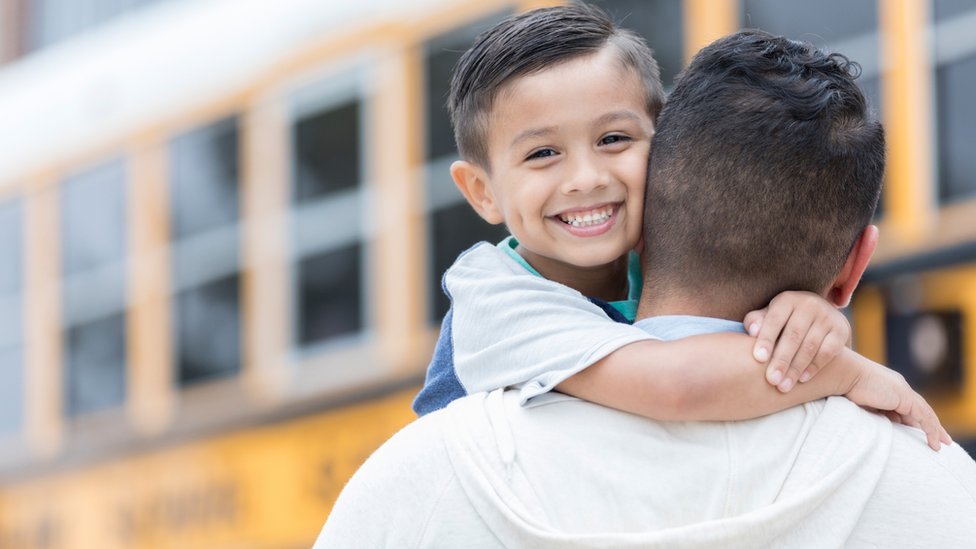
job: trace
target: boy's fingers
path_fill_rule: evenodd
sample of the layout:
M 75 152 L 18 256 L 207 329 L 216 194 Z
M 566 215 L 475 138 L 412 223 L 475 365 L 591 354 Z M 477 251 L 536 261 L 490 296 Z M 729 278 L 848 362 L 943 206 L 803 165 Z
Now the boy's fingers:
M 743 321 L 743 324 L 749 334 L 754 337 L 758 335 L 760 327 L 762 326 L 767 309 L 762 309 L 751 311 L 746 315 Z
M 821 349 L 825 340 L 829 333 L 829 326 L 824 326 L 818 323 L 813 325 L 806 334 L 791 363 L 791 367 L 797 371 L 797 377 L 796 381 L 804 382 L 817 371 L 815 370 L 809 373 L 808 377 L 804 380 L 804 375 L 814 366 L 821 353 Z
M 816 375 L 823 369 L 823 366 L 818 364 L 814 362 L 804 370 L 801 373 L 797 381 L 800 383 L 806 383 Z
M 803 370 L 809 363 L 817 351 L 811 347 L 816 344 L 819 349 L 819 342 L 814 337 L 814 341 L 808 344 L 806 340 L 814 320 L 813 314 L 808 311 L 795 310 L 791 316 L 776 344 L 770 362 L 770 367 L 777 371 L 781 372 L 782 377 L 776 385 L 780 391 L 787 392 L 793 388 Z M 801 352 L 800 359 L 805 360 L 805 364 L 795 360 Z M 768 374 L 771 383 L 776 373 Z
M 901 415 L 896 412 L 889 410 L 885 410 L 880 412 L 887 417 L 891 422 L 895 423 L 902 424 L 903 422 Z
M 919 428 L 925 433 L 928 444 L 933 450 L 938 451 L 940 448 L 940 440 L 943 429 L 937 417 L 932 409 L 920 396 L 916 394 L 916 406 L 914 407 L 918 412 L 918 417 L 912 417 L 917 423 Z
M 835 331 L 829 331 L 824 338 L 816 355 L 811 364 L 804 370 L 799 379 L 800 382 L 806 382 L 819 372 L 824 367 L 838 356 L 845 346 L 846 338 Z
M 792 313 L 792 309 L 788 307 L 770 307 L 767 311 L 761 324 L 753 352 L 756 360 L 760 362 L 768 362 L 773 355 L 773 350 L 776 345 L 782 331 Z M 767 379 L 775 385 L 780 381 L 774 381 L 770 374 L 778 370 L 782 379 L 782 373 L 788 362 L 778 369 L 773 368 L 771 363 L 767 371 Z

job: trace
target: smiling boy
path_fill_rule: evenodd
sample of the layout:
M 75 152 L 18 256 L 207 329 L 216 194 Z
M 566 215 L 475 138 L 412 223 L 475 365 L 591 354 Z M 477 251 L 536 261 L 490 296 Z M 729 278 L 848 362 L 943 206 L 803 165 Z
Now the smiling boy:
M 851 329 L 836 307 L 847 305 L 794 291 L 770 297 L 770 312 L 754 311 L 744 320 L 760 341 L 741 334 L 714 334 L 665 343 L 626 323 L 633 321 L 640 290 L 639 262 L 634 251 L 641 236 L 646 172 L 656 118 L 665 99 L 652 53 L 637 35 L 616 27 L 602 12 L 585 4 L 534 10 L 505 20 L 480 36 L 459 62 L 452 79 L 449 106 L 461 157 L 450 169 L 455 183 L 478 214 L 491 224 L 504 223 L 513 235 L 496 246 L 481 243 L 463 254 L 445 275 L 444 286 L 452 301 L 425 384 L 413 407 L 422 415 L 467 394 L 505 387 L 520 387 L 523 404 L 555 389 L 593 402 L 656 419 L 693 420 L 730 420 L 756 417 L 833 394 L 845 394 L 860 405 L 890 411 L 904 422 L 923 426 L 934 449 L 949 439 L 929 406 L 897 375 L 853 353 L 840 353 Z M 760 359 L 771 359 L 768 368 L 750 357 L 754 344 Z
M 620 60 L 620 50 L 610 45 L 596 52 L 515 79 L 501 88 L 492 111 L 487 139 L 488 155 L 484 162 L 460 161 L 452 166 L 451 175 L 480 215 L 491 224 L 504 223 L 520 242 L 516 250 L 544 278 L 568 285 L 589 296 L 611 301 L 625 299 L 628 252 L 633 249 L 640 236 L 647 160 L 654 126 L 646 92 L 636 72 Z

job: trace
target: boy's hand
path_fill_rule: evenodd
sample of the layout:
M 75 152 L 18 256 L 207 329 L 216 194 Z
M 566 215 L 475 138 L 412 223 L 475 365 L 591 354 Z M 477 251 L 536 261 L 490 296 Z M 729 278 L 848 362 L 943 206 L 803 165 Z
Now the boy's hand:
M 752 353 L 758 362 L 767 362 L 766 379 L 784 393 L 790 391 L 797 382 L 806 382 L 838 355 L 850 339 L 851 329 L 847 320 L 841 312 L 822 297 L 810 292 L 787 291 L 776 296 L 766 308 L 748 313 L 743 321 L 750 335 L 758 337 Z
M 909 386 L 902 375 L 884 366 L 857 355 L 859 362 L 858 367 L 854 368 L 855 374 L 850 388 L 844 395 L 853 402 L 863 407 L 883 413 L 892 421 L 919 428 L 926 434 L 928 445 L 934 450 L 939 451 L 941 443 L 950 444 L 952 440 L 939 421 L 937 416 L 927 402 Z

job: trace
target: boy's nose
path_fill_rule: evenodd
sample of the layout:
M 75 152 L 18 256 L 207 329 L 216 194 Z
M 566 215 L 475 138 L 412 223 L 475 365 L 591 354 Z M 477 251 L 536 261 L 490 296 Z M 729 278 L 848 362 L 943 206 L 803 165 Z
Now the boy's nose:
M 610 177 L 608 172 L 594 159 L 584 156 L 576 158 L 576 162 L 571 163 L 572 168 L 572 172 L 568 174 L 563 185 L 563 192 L 568 193 L 576 192 L 587 193 L 608 186 Z

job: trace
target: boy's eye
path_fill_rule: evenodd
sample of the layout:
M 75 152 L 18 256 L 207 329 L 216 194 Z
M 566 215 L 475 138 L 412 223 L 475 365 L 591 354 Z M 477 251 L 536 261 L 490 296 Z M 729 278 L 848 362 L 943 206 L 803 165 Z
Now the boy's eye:
M 553 149 L 543 148 L 544 149 L 539 149 L 530 153 L 526 159 L 530 160 L 550 157 L 555 155 L 556 153 Z
M 630 137 L 625 135 L 619 134 L 612 134 L 603 137 L 600 141 L 600 145 L 609 145 L 622 142 L 631 141 Z

